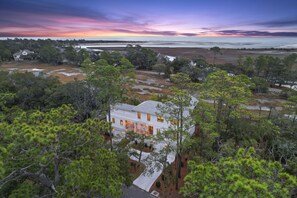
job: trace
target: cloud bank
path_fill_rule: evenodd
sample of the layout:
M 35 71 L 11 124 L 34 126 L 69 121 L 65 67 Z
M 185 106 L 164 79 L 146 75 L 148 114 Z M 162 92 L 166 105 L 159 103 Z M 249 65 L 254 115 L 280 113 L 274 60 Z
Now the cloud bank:
M 158 16 L 149 13 L 144 5 L 138 9 L 122 10 L 122 5 L 116 6 L 121 2 L 116 0 L 112 2 L 104 1 L 87 0 L 83 1 L 51 0 L 1 0 L 0 5 L 0 37 L 85 37 L 108 36 L 182 36 L 186 37 L 205 36 L 228 36 L 251 37 L 297 37 L 297 16 L 285 17 L 280 16 L 280 18 L 272 20 L 266 18 L 258 20 L 260 22 L 249 22 L 243 28 L 241 22 L 234 18 L 235 23 L 231 26 L 223 26 L 229 22 L 221 20 L 224 16 L 215 18 L 218 21 L 212 20 L 210 16 L 206 16 L 203 19 L 207 24 L 208 17 L 211 22 L 208 27 L 200 25 L 201 19 L 194 16 L 190 18 L 182 18 L 189 15 L 188 11 L 179 11 L 188 4 L 184 2 L 171 0 L 172 5 L 163 8 L 163 10 L 158 7 L 151 7 L 152 10 L 159 9 Z M 162 20 L 170 20 L 170 26 L 165 26 L 161 28 L 155 25 L 158 22 L 162 22 Z M 172 13 L 165 15 L 162 11 L 168 9 L 172 9 Z M 180 21 L 174 21 L 175 14 L 179 14 Z M 127 1 L 128 7 L 131 2 L 131 7 L 137 2 Z M 184 28 L 184 24 L 194 28 Z M 149 6 L 149 2 L 141 2 Z M 191 1 L 192 4 L 198 4 L 194 1 Z M 225 12 L 226 16 L 231 13 Z M 236 0 L 232 0 L 236 4 Z M 248 17 L 245 21 L 250 19 Z

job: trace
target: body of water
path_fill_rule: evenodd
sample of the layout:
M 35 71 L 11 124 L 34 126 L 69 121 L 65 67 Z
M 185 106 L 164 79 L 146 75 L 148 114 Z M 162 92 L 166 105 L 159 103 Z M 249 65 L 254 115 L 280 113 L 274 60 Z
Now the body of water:
M 209 48 L 215 46 L 222 48 L 258 48 L 297 48 L 297 38 L 293 38 L 291 37 L 287 38 L 281 37 L 265 38 L 245 37 L 182 37 L 174 36 L 170 37 L 152 36 L 145 37 L 113 37 L 75 38 L 58 38 L 54 37 L 50 39 L 61 39 L 59 40 L 72 39 L 99 40 L 110 41 L 125 41 L 123 42 L 118 42 L 114 43 L 110 42 L 98 43 L 83 45 L 85 44 L 80 45 L 83 47 L 124 47 L 131 41 L 135 41 L 131 44 L 135 45 L 138 44 L 144 47 L 160 47 L 183 48 Z M 26 38 L 29 39 L 49 39 L 47 38 Z M 7 39 L 2 37 L 1 39 Z
M 87 47 L 125 47 L 127 44 L 127 41 L 139 41 L 139 43 L 130 43 L 134 45 L 138 44 L 144 47 L 160 47 L 183 48 L 210 48 L 216 46 L 223 48 L 250 48 L 248 49 L 255 48 L 259 49 L 262 48 L 297 48 L 297 38 L 247 38 L 213 37 L 119 37 L 117 38 L 96 38 L 102 40 L 107 40 L 126 41 L 126 42 L 122 43 L 100 43 L 89 45 Z

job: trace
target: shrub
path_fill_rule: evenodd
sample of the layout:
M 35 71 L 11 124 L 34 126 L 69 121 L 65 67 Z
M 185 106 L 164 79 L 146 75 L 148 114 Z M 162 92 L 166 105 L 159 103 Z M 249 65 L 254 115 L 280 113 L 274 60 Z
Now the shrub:
M 161 185 L 160 181 L 157 181 L 156 183 L 156 187 L 159 188 L 161 187 Z

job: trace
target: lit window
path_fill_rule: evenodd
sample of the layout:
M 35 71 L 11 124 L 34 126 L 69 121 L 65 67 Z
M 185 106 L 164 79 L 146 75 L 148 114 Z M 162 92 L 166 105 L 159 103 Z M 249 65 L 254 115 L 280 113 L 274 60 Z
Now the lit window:
M 148 126 L 149 134 L 152 135 L 153 135 L 153 126 Z
M 138 119 L 141 119 L 141 114 L 142 113 L 138 112 Z
M 162 116 L 158 116 L 157 119 L 158 122 L 164 122 L 164 118 Z
M 147 121 L 150 121 L 151 117 L 150 114 L 147 114 Z
M 159 134 L 160 133 L 160 129 L 157 129 L 157 133 Z
M 112 123 L 115 123 L 115 118 L 112 118 Z
M 120 120 L 120 125 L 123 125 L 123 120 Z
M 171 121 L 171 124 L 174 125 L 178 125 L 179 121 L 178 123 L 178 120 L 175 119 Z

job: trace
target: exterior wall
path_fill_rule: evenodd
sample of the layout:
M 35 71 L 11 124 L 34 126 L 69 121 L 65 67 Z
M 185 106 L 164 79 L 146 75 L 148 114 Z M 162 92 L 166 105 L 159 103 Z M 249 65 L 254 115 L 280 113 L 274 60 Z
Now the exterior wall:
M 150 115 L 151 117 L 150 121 L 147 120 L 147 114 L 145 113 L 141 113 L 141 119 L 139 119 L 139 121 L 147 124 L 151 126 L 153 126 L 153 134 L 156 135 L 157 133 L 157 129 L 161 129 L 159 130 L 161 131 L 168 128 L 170 124 L 166 122 L 166 120 L 163 121 L 165 122 L 158 122 L 157 120 L 157 116 L 155 115 Z M 136 116 L 137 118 L 137 112 L 135 112 Z
M 131 119 L 135 116 L 134 113 L 134 112 L 125 111 L 121 110 L 112 109 L 111 112 L 111 119 L 113 118 L 115 119 L 115 123 L 112 123 L 112 126 L 120 129 L 125 129 L 125 120 L 128 120 L 135 121 Z M 123 125 L 120 124 L 120 120 L 123 120 Z M 107 122 L 108 120 L 108 115 L 107 117 Z
M 114 118 L 115 120 L 114 124 L 113 122 L 112 125 L 113 127 L 126 130 L 125 129 L 125 120 L 128 120 L 134 122 L 134 124 L 138 123 L 145 124 L 149 126 L 153 126 L 153 135 L 156 135 L 159 128 L 160 132 L 161 132 L 166 129 L 170 126 L 170 123 L 166 122 L 166 120 L 163 121 L 165 122 L 158 122 L 157 120 L 157 116 L 155 115 L 150 115 L 150 121 L 147 120 L 147 113 L 142 113 L 141 111 L 141 117 L 142 118 L 138 119 L 138 112 L 127 111 L 115 109 L 112 109 L 111 114 L 111 119 Z M 124 121 L 123 122 L 123 125 L 120 124 L 120 120 Z

